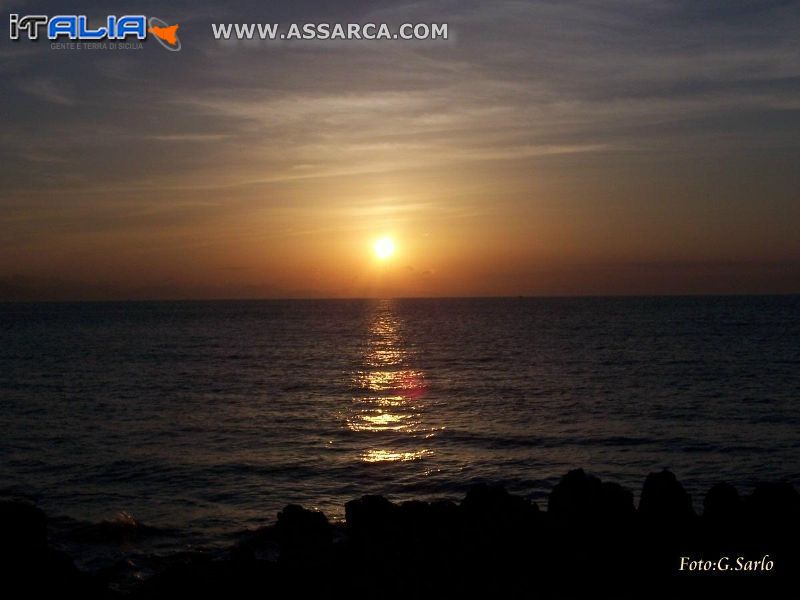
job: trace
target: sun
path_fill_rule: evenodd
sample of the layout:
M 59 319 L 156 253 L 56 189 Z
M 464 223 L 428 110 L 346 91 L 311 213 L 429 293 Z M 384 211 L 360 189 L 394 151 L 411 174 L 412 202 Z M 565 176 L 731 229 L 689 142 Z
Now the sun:
M 392 239 L 388 237 L 382 237 L 376 241 L 373 247 L 375 255 L 379 260 L 384 261 L 389 259 L 395 253 L 395 245 Z

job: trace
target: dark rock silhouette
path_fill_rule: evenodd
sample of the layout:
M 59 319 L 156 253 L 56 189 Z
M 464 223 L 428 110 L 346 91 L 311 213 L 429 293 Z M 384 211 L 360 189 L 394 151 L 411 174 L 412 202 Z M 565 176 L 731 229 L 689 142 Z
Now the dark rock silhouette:
M 581 468 L 568 472 L 553 489 L 548 499 L 548 513 L 554 518 L 566 522 L 584 525 L 591 523 L 597 523 L 600 518 L 604 524 L 617 523 L 631 519 L 635 513 L 633 494 L 615 483 L 602 482 L 596 477 L 586 474 Z
M 735 487 L 725 482 L 721 482 L 714 485 L 707 494 L 703 502 L 704 509 L 703 514 L 704 518 L 713 524 L 726 525 L 730 525 L 742 518 L 744 505 L 742 500 Z
M 69 556 L 50 547 L 47 540 L 47 523 L 45 514 L 39 509 L 25 502 L 9 501 L 0 501 L 0 584 L 14 589 L 13 582 L 23 589 L 25 597 L 41 596 L 46 597 L 69 596 L 89 598 L 104 597 L 107 592 L 102 583 L 79 571 Z
M 486 595 L 504 597 L 726 598 L 787 597 L 786 590 L 794 589 L 800 564 L 796 539 L 800 536 L 800 496 L 789 483 L 759 484 L 751 496 L 741 497 L 733 486 L 719 482 L 705 495 L 703 515 L 695 515 L 688 494 L 670 471 L 649 474 L 644 484 L 638 511 L 628 490 L 577 469 L 566 474 L 549 494 L 547 511 L 498 485 L 480 484 L 470 488 L 461 503 L 447 501 L 394 503 L 381 496 L 366 496 L 346 503 L 346 524 L 330 523 L 323 513 L 288 504 L 278 515 L 276 523 L 249 533 L 226 553 L 186 552 L 170 557 L 165 568 L 131 590 L 129 598 L 241 598 L 296 595 L 361 598 L 411 598 Z M 46 515 L 30 504 L 0 501 L 2 584 L 10 590 L 21 585 L 28 595 L 50 597 L 117 598 L 102 574 L 90 575 L 77 570 L 69 558 L 48 546 Z M 770 570 L 756 573 L 680 572 L 681 557 L 713 562 L 725 555 L 732 566 L 739 560 L 751 567 L 769 562 Z
M 522 497 L 511 495 L 506 489 L 499 485 L 478 484 L 470 488 L 460 505 L 461 513 L 465 525 L 471 534 L 492 537 L 505 536 L 509 535 L 513 536 L 527 529 L 536 524 L 539 511 L 537 505 Z
M 790 521 L 796 521 L 800 516 L 800 495 L 795 488 L 786 482 L 774 482 L 770 483 L 761 483 L 756 486 L 752 494 L 746 501 L 746 506 L 751 518 L 755 518 L 767 523 L 780 524 Z
M 36 551 L 44 549 L 47 544 L 47 525 L 45 513 L 35 506 L 23 502 L 3 501 L 0 505 L 0 526 L 2 526 L 2 537 L 0 537 L 0 547 L 4 553 L 13 553 L 21 551 Z
M 332 549 L 333 539 L 333 530 L 325 515 L 321 512 L 308 510 L 298 505 L 289 504 L 278 515 L 275 529 L 280 551 L 280 560 L 318 562 L 328 558 Z
M 375 553 L 387 552 L 402 534 L 398 507 L 382 496 L 369 495 L 346 503 L 345 510 L 348 538 L 352 545 L 368 552 Z
M 678 524 L 685 524 L 695 516 L 690 496 L 678 481 L 673 473 L 665 469 L 658 473 L 651 473 L 647 476 L 642 491 L 639 507 L 639 513 L 646 519 L 652 522 L 672 526 Z

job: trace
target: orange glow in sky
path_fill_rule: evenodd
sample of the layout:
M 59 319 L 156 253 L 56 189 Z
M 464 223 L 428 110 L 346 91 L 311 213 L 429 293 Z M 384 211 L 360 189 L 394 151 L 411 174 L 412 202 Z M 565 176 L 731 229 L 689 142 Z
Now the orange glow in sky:
M 758 19 L 736 18 L 729 35 L 707 36 L 703 31 L 719 26 L 717 15 L 675 6 L 669 9 L 684 18 L 664 19 L 654 28 L 650 9 L 607 8 L 598 32 L 596 6 L 530 2 L 450 3 L 445 13 L 422 1 L 417 16 L 450 22 L 459 43 L 424 44 L 288 45 L 280 51 L 214 44 L 195 53 L 182 51 L 179 68 L 162 53 L 120 52 L 124 78 L 109 67 L 110 53 L 50 53 L 47 58 L 32 44 L 18 44 L 0 59 L 8 81 L 0 100 L 4 128 L 0 148 L 0 300 L 214 299 L 799 293 L 800 289 L 800 177 L 800 113 L 794 81 L 800 76 L 800 62 L 785 58 L 796 37 L 797 10 L 781 3 L 763 3 Z M 179 41 L 183 28 L 174 25 L 151 29 L 166 42 Z M 291 12 L 304 23 L 314 12 L 295 2 Z M 736 39 L 759 39 L 756 48 L 733 44 Z M 167 78 L 170 86 L 140 85 Z M 565 22 L 576 30 L 564 36 Z

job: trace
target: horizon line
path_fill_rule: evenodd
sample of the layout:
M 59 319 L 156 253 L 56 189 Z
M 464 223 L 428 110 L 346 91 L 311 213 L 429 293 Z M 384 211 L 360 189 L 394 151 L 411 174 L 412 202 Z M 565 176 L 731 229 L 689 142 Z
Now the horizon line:
M 146 298 L 86 299 L 39 299 L 21 300 L 0 298 L 0 304 L 58 304 L 143 303 L 162 302 L 166 303 L 239 302 L 298 301 L 376 301 L 399 300 L 467 300 L 490 299 L 591 299 L 680 298 L 726 298 L 749 297 L 787 297 L 800 296 L 799 292 L 779 292 L 757 293 L 746 292 L 736 293 L 683 293 L 625 294 L 536 294 L 490 295 L 437 296 L 285 296 L 236 298 L 230 297 L 198 298 L 162 298 L 156 297 Z

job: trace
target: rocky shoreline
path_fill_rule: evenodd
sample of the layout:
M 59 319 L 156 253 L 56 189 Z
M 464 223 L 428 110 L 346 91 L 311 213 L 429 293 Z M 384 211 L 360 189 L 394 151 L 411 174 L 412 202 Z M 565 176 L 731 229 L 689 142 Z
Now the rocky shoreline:
M 69 556 L 49 546 L 45 513 L 28 503 L 0 501 L 2 580 L 7 589 L 23 589 L 27 595 L 62 596 L 81 598 L 174 598 L 189 597 L 250 598 L 314 593 L 320 597 L 458 597 L 477 593 L 501 597 L 711 597 L 783 597 L 799 580 L 800 494 L 787 482 L 760 483 L 749 496 L 740 496 L 732 485 L 716 483 L 705 496 L 702 515 L 695 514 L 689 495 L 670 471 L 649 474 L 644 483 L 638 508 L 631 492 L 614 483 L 603 482 L 579 469 L 567 473 L 549 494 L 546 510 L 498 485 L 477 484 L 459 501 L 411 501 L 395 504 L 380 496 L 365 496 L 345 504 L 346 523 L 333 524 L 321 513 L 290 504 L 279 513 L 275 524 L 249 533 L 222 554 L 188 553 L 174 557 L 163 571 L 124 590 L 113 584 L 109 572 L 85 573 L 77 569 Z

